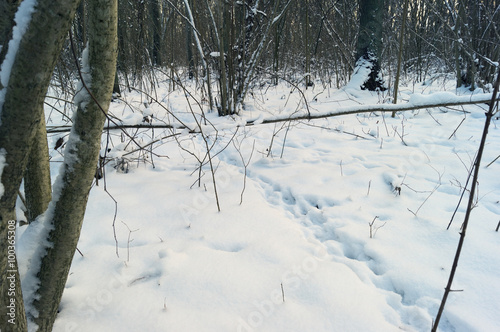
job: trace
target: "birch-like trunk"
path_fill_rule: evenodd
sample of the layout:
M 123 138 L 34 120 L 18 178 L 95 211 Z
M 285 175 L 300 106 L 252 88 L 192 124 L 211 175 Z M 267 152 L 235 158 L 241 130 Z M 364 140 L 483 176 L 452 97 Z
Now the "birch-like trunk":
M 90 88 L 91 94 L 83 91 L 83 96 L 77 99 L 77 111 L 69 141 L 68 140 L 63 167 L 54 187 L 54 198 L 46 214 L 46 222 L 52 229 L 47 237 L 51 246 L 43 257 L 38 275 L 40 285 L 34 305 L 39 316 L 33 319 L 41 331 L 51 331 L 55 320 L 79 237 L 89 193 L 95 172 L 100 149 L 101 135 L 111 97 L 115 75 L 117 51 L 117 0 L 90 0 L 88 4 L 89 24 L 88 65 L 91 72 L 84 76 L 86 86 Z M 88 66 L 84 62 L 84 69 Z

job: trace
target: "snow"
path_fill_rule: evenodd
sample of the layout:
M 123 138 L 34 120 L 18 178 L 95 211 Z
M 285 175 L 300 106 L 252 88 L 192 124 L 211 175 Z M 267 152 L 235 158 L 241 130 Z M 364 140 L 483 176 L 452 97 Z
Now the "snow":
M 80 109 L 86 111 L 86 105 L 91 101 L 91 97 L 87 90 L 91 88 L 92 84 L 91 70 L 89 62 L 89 44 L 88 42 L 85 48 L 82 53 L 82 57 L 81 61 L 82 63 L 80 71 L 84 82 L 80 80 L 77 85 L 77 92 L 74 97 L 74 104 Z
M 0 89 L 0 115 L 2 110 L 7 87 L 9 82 L 12 68 L 16 57 L 20 42 L 30 23 L 32 14 L 37 3 L 37 0 L 27 0 L 21 2 L 15 15 L 14 20 L 16 24 L 13 29 L 12 34 L 12 38 L 9 42 L 8 50 L 3 62 L 1 63 L 0 72 L 0 84 L 3 88 Z M 0 126 L 1 124 L 1 118 L 0 120 Z
M 6 152 L 4 148 L 0 148 L 0 198 L 3 196 L 5 188 L 4 187 L 1 181 L 3 170 L 6 164 Z
M 397 118 L 378 112 L 288 123 L 260 124 L 264 119 L 287 117 L 304 108 L 303 97 L 292 87 L 282 84 L 253 91 L 240 119 L 221 118 L 205 109 L 208 121 L 204 129 L 216 170 L 217 188 L 222 212 L 217 211 L 209 166 L 203 166 L 198 187 L 199 163 L 206 156 L 205 142 L 198 133 L 154 129 L 130 130 L 143 145 L 160 138 L 154 150 L 161 158 L 136 149 L 133 143 L 121 142 L 119 135 L 112 135 L 110 156 L 116 161 L 106 166 L 106 193 L 101 182 L 92 189 L 78 247 L 84 256 L 76 253 L 53 331 L 301 331 L 429 331 L 437 312 L 456 249 L 465 208 L 462 203 L 449 230 L 445 230 L 457 204 L 482 133 L 486 105 L 464 106 L 464 112 L 438 108 L 397 113 Z M 453 289 L 464 291 L 450 293 L 439 331 L 499 331 L 500 325 L 498 310 L 500 263 L 500 234 L 494 231 L 500 217 L 499 161 L 480 169 L 478 203 L 472 214 Z M 305 91 L 312 114 L 326 114 L 367 105 L 376 105 L 387 97 L 353 88 L 323 89 L 320 83 Z M 417 105 L 449 100 L 486 99 L 488 94 L 455 96 L 454 82 L 437 82 L 433 85 L 401 87 L 402 102 Z M 111 103 L 110 113 L 134 124 L 145 114 L 154 114 L 155 123 L 171 119 L 157 103 L 143 106 L 138 92 L 126 93 L 127 105 L 137 105 L 140 113 L 119 101 Z M 183 122 L 195 128 L 183 91 L 168 92 L 164 87 L 157 89 L 158 98 Z M 497 158 L 500 135 L 497 119 L 490 128 L 483 166 Z M 27 255 L 21 252 L 33 243 L 21 240 L 20 271 L 24 277 Z M 128 161 L 128 174 L 115 167 L 120 159 Z M 253 126 L 238 127 L 248 119 L 257 119 Z M 114 198 L 119 205 L 113 230 Z M 61 157 L 53 151 L 52 160 L 61 162 Z M 23 290 L 33 282 L 23 280 Z
M 428 104 L 442 104 L 454 102 L 459 101 L 465 102 L 472 101 L 484 101 L 486 97 L 486 99 L 491 99 L 492 94 L 479 93 L 471 95 L 459 96 L 457 94 L 447 91 L 442 92 L 437 92 L 430 94 L 420 94 L 416 93 L 411 95 L 408 102 L 410 104 L 416 106 Z

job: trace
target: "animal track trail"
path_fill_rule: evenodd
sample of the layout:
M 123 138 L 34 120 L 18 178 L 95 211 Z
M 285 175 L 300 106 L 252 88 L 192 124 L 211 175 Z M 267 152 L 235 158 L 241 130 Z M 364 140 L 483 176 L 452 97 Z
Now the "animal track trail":
M 333 216 L 339 216 L 334 208 L 341 208 L 346 202 L 339 201 L 326 197 L 319 197 L 313 194 L 297 194 L 291 188 L 283 186 L 264 176 L 258 176 L 254 179 L 259 182 L 265 193 L 266 200 L 272 204 L 283 207 L 287 211 L 313 234 L 315 238 L 327 247 L 333 249 L 331 253 L 338 261 L 344 261 L 349 260 L 355 263 L 361 263 L 369 266 L 375 276 L 383 274 L 382 270 L 375 265 L 377 265 L 373 258 L 365 252 L 365 246 L 366 242 L 362 239 L 351 235 L 343 229 L 345 223 Z
M 330 198 L 319 197 L 315 195 L 300 195 L 294 192 L 291 188 L 282 186 L 263 176 L 253 177 L 264 190 L 267 201 L 275 205 L 283 207 L 319 241 L 324 244 L 332 260 L 344 264 L 349 268 L 362 280 L 367 283 L 373 284 L 383 292 L 387 293 L 388 303 L 396 310 L 401 310 L 401 305 L 405 300 L 404 291 L 397 290 L 390 279 L 384 277 L 386 270 L 379 262 L 366 251 L 366 240 L 351 235 L 343 229 L 343 224 L 333 220 L 335 213 L 332 209 L 342 206 L 342 202 L 337 202 Z M 394 300 L 398 297 L 402 300 Z
M 287 211 L 291 213 L 295 218 L 300 219 L 308 226 L 313 225 L 321 225 L 328 221 L 323 212 L 324 208 L 335 206 L 335 202 L 331 199 L 320 198 L 314 195 L 301 196 L 294 193 L 292 189 L 288 187 L 284 187 L 263 176 L 259 176 L 257 180 L 259 181 L 264 190 L 267 201 L 273 204 L 282 206 Z

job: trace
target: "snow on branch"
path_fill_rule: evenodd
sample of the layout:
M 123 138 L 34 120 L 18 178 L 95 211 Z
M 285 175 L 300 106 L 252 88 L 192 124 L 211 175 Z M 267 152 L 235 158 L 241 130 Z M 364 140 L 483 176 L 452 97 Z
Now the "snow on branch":
M 491 102 L 492 93 L 463 96 L 458 96 L 449 92 L 440 92 L 429 95 L 413 94 L 407 103 L 395 104 L 378 104 L 360 105 L 345 107 L 340 107 L 328 112 L 317 113 L 313 114 L 304 113 L 300 114 L 272 116 L 266 118 L 260 115 L 256 118 L 243 121 L 238 121 L 230 128 L 290 121 L 308 120 L 353 114 L 376 112 L 399 112 L 430 108 L 479 104 Z M 196 133 L 197 131 L 190 128 L 183 124 L 125 124 L 106 127 L 107 130 L 126 129 L 146 129 L 150 128 L 187 130 L 191 133 Z M 70 131 L 70 126 L 55 126 L 53 127 L 47 126 L 47 133 L 61 133 Z M 224 129 L 228 129 L 227 125 Z
M 413 94 L 407 103 L 397 104 L 382 104 L 360 105 L 345 107 L 340 107 L 332 111 L 313 114 L 302 114 L 290 116 L 283 115 L 266 118 L 261 118 L 247 121 L 247 125 L 263 124 L 297 120 L 307 120 L 331 117 L 343 115 L 364 113 L 377 112 L 409 111 L 413 110 L 429 108 L 444 107 L 489 103 L 492 97 L 492 93 L 486 94 L 478 94 L 470 96 L 458 96 L 449 92 L 440 92 L 429 95 Z

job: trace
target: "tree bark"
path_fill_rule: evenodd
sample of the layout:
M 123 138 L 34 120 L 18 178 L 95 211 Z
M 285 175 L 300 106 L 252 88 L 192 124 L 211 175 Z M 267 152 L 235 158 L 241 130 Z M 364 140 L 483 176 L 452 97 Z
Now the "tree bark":
M 397 64 L 397 68 L 394 86 L 393 104 L 397 104 L 400 75 L 402 59 L 404 44 L 404 40 L 406 24 L 406 20 L 408 12 L 408 4 L 409 0 L 405 0 L 403 9 L 401 29 L 400 34 L 398 54 Z M 395 118 L 396 112 L 392 112 L 391 117 Z
M 42 115 L 35 134 L 31 147 L 26 170 L 24 177 L 24 188 L 26 203 L 27 214 L 26 215 L 29 224 L 33 221 L 46 210 L 51 200 L 51 184 L 49 156 L 46 127 L 44 114 L 42 109 Z M 43 108 L 43 105 L 38 106 Z
M 2 48 L 0 51 L 0 63 L 2 63 L 7 52 L 8 47 L 8 43 L 12 36 L 12 28 L 14 24 L 14 16 L 17 10 L 18 5 L 20 4 L 20 0 L 0 0 L 0 45 Z
M 65 160 L 55 186 L 54 198 L 46 214 L 46 222 L 52 226 L 47 240 L 52 244 L 43 258 L 38 276 L 40 284 L 34 305 L 39 315 L 34 320 L 41 331 L 51 331 L 55 319 L 79 237 L 89 193 L 95 172 L 100 149 L 101 135 L 111 97 L 115 75 L 117 51 L 117 0 L 92 0 L 88 2 L 89 21 L 88 25 L 89 33 L 88 62 L 90 69 L 90 78 L 85 77 L 85 85 L 91 89 L 90 94 L 85 91 L 77 104 L 77 112 L 65 153 Z
M 161 48 L 162 44 L 161 27 L 161 14 L 160 16 L 161 9 L 161 5 L 159 0 L 151 0 L 149 8 L 150 9 L 152 37 L 152 61 L 155 66 L 162 66 Z
M 187 61 L 188 73 L 189 79 L 192 79 L 194 76 L 195 67 L 195 63 L 193 51 L 192 34 L 195 33 L 193 30 L 192 24 L 194 24 L 194 22 L 186 22 L 186 47 Z M 191 9 L 187 7 L 192 5 L 189 1 L 185 3 L 186 17 L 190 17 L 190 13 Z
M 379 77 L 380 69 L 380 58 L 382 50 L 383 16 L 384 18 L 385 0 L 360 0 L 360 6 L 359 10 L 360 20 L 360 29 L 357 43 L 356 54 L 356 58 L 358 61 L 363 61 L 369 64 L 371 70 L 369 75 L 363 86 L 360 88 L 374 91 L 378 89 L 385 90 L 383 80 Z
M 11 220 L 15 221 L 15 204 L 18 191 L 27 163 L 27 159 L 37 126 L 42 116 L 40 107 L 48 87 L 52 73 L 61 50 L 64 39 L 73 19 L 78 0 L 39 0 L 27 28 L 20 41 L 18 50 L 13 56 L 14 60 L 9 80 L 5 87 L 0 87 L 0 93 L 4 94 L 4 101 L 0 108 L 0 149 L 5 159 L 5 166 L 1 175 L 1 182 L 4 188 L 4 192 L 0 200 L 0 331 L 23 331 L 27 329 L 17 263 L 15 256 L 9 256 L 9 249 L 14 246 L 9 241 L 11 235 L 15 235 L 15 226 L 11 234 Z M 8 321 L 10 310 L 8 306 L 15 303 L 13 323 Z M 15 293 L 10 292 L 10 285 L 14 285 Z
M 457 87 L 468 86 L 472 92 L 475 88 L 476 73 L 477 71 L 474 55 L 472 54 L 473 50 L 476 51 L 472 42 L 471 34 L 473 33 L 473 20 L 469 17 L 470 13 L 469 13 L 475 6 L 467 1 L 463 0 L 459 0 L 457 9 L 456 28 L 455 26 L 456 34 L 455 46 L 456 48 L 456 65 Z M 477 51 L 480 51 L 478 47 Z

